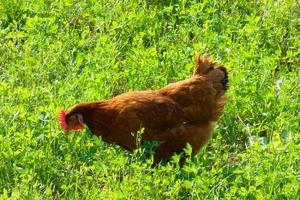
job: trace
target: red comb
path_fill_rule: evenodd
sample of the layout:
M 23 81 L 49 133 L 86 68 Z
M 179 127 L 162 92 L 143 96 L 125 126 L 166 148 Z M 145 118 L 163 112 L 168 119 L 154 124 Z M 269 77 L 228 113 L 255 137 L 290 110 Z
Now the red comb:
M 59 111 L 58 117 L 60 124 L 61 128 L 65 130 L 66 132 L 68 125 L 67 127 L 66 118 L 66 113 L 63 109 Z

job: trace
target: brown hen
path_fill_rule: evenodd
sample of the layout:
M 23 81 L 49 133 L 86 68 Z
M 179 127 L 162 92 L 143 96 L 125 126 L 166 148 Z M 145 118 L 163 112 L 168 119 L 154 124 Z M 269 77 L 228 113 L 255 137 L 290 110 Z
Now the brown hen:
M 76 130 L 86 124 L 90 130 L 94 135 L 101 136 L 104 141 L 111 143 L 115 143 L 130 151 L 134 150 L 137 147 L 135 135 L 141 128 L 145 128 L 141 139 L 151 141 L 155 140 L 161 142 L 157 148 L 154 157 L 156 163 L 160 161 L 169 159 L 173 153 L 180 153 L 188 142 L 191 146 L 195 155 L 211 136 L 213 124 L 221 115 L 225 102 L 224 92 L 227 90 L 228 78 L 226 69 L 222 66 L 216 68 L 216 64 L 205 57 L 196 56 L 196 64 L 193 76 L 189 79 L 170 84 L 160 90 L 150 91 L 142 91 L 125 93 L 108 100 L 84 103 L 80 103 L 69 109 L 61 119 L 64 129 L 68 130 Z

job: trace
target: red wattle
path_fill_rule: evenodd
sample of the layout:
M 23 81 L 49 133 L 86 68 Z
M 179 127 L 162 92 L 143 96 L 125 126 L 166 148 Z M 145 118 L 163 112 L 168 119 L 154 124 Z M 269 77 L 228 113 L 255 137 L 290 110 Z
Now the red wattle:
M 75 125 L 74 129 L 75 131 L 79 131 L 83 129 L 83 124 L 78 124 L 76 125 Z

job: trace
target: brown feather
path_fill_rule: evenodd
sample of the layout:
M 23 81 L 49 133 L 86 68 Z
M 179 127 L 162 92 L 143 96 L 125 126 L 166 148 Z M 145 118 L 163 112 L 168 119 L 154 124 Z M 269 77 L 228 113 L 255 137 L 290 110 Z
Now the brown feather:
M 155 163 L 163 159 L 169 159 L 173 153 L 182 151 L 186 144 L 190 143 L 193 149 L 193 154 L 196 154 L 199 150 L 208 140 L 211 136 L 213 122 L 217 120 L 222 113 L 224 107 L 225 101 L 224 93 L 227 88 L 228 79 L 227 70 L 223 67 L 215 67 L 216 64 L 208 59 L 197 56 L 194 75 L 189 79 L 170 84 L 159 90 L 153 91 L 142 91 L 125 93 L 108 100 L 102 101 L 78 104 L 68 110 L 66 117 L 69 117 L 75 114 L 82 116 L 84 123 L 88 126 L 92 133 L 103 138 L 104 141 L 117 144 L 128 150 L 134 150 L 137 146 L 134 134 L 142 128 L 146 128 L 141 138 L 144 140 L 155 140 L 163 142 L 157 148 L 155 156 Z

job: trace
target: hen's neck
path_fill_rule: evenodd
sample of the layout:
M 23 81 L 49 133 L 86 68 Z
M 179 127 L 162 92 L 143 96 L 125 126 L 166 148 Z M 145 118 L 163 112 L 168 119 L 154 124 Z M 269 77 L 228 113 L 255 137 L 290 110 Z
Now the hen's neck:
M 109 101 L 103 101 L 101 102 L 96 102 L 86 103 L 80 104 L 79 111 L 80 109 L 82 116 L 83 114 L 84 121 L 89 128 L 92 132 L 94 134 L 95 134 L 99 135 L 98 131 L 102 134 L 108 133 L 110 128 L 112 125 L 116 117 L 117 113 L 110 105 Z

